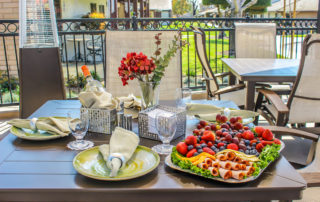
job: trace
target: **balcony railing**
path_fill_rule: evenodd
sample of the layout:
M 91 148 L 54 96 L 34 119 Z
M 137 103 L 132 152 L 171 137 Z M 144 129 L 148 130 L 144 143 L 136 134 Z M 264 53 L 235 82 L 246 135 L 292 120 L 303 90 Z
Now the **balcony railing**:
M 182 30 L 183 37 L 190 45 L 183 49 L 181 55 L 181 63 L 182 85 L 195 89 L 204 89 L 205 85 L 201 80 L 203 73 L 201 65 L 196 55 L 192 32 L 189 26 L 202 27 L 206 32 L 207 42 L 206 42 L 209 59 L 213 72 L 220 73 L 228 70 L 221 63 L 221 58 L 225 58 L 234 57 L 235 50 L 234 41 L 234 22 L 272 22 L 277 24 L 277 58 L 299 58 L 302 41 L 305 35 L 316 31 L 317 19 L 261 18 L 156 18 L 139 19 L 134 17 L 127 19 L 61 19 L 57 22 L 59 33 L 61 58 L 66 82 L 68 98 L 76 97 L 80 89 L 84 84 L 84 80 L 79 66 L 86 64 L 93 72 L 95 77 L 99 79 L 103 82 L 105 78 L 106 67 L 105 62 L 105 30 L 136 30 L 151 31 Z M 0 20 L 0 105 L 19 104 L 19 78 L 18 41 L 19 31 L 18 20 Z

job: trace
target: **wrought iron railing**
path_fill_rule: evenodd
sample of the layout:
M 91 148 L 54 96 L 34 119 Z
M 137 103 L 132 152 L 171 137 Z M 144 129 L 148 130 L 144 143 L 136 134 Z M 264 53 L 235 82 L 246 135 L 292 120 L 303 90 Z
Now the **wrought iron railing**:
M 80 66 L 86 63 L 96 76 L 104 81 L 106 77 L 105 52 L 105 30 L 134 30 L 153 31 L 182 30 L 183 38 L 190 44 L 182 50 L 181 59 L 182 85 L 195 89 L 203 89 L 205 87 L 201 79 L 203 73 L 201 65 L 197 58 L 194 45 L 193 36 L 190 26 L 200 27 L 206 31 L 207 42 L 206 43 L 210 64 L 214 72 L 223 72 L 228 70 L 221 63 L 221 58 L 227 57 L 234 57 L 234 22 L 272 22 L 277 24 L 277 58 L 299 58 L 302 41 L 304 36 L 309 33 L 315 32 L 317 27 L 317 19 L 261 18 L 151 18 L 139 19 L 134 17 L 123 19 L 61 19 L 57 21 L 59 33 L 61 57 L 69 98 L 76 97 L 79 90 L 84 84 L 84 79 L 81 73 Z M 18 74 L 19 70 L 18 53 L 18 20 L 0 20 L 0 105 L 15 104 L 19 103 L 19 95 Z

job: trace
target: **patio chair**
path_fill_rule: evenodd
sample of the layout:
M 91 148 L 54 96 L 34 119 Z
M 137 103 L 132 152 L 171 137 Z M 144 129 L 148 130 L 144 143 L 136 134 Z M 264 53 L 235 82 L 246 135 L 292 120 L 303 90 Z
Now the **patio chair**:
M 320 62 L 320 34 L 307 35 L 303 43 L 301 60 L 297 76 L 290 95 L 287 104 L 284 104 L 280 97 L 273 91 L 265 89 L 258 90 L 258 97 L 255 110 L 259 112 L 271 125 L 284 126 L 289 123 L 290 124 L 320 123 L 320 92 L 318 88 L 320 85 L 319 74 L 320 76 L 320 70 L 319 66 Z M 317 134 L 320 134 L 319 127 L 309 129 L 307 128 L 301 128 L 304 130 L 311 131 Z M 265 97 L 268 102 L 261 102 Z
M 193 29 L 196 49 L 197 54 L 203 68 L 205 75 L 203 79 L 206 82 L 207 98 L 208 99 L 214 98 L 220 100 L 231 100 L 239 106 L 244 106 L 245 102 L 245 84 L 242 83 L 240 84 L 231 85 L 225 88 L 221 88 L 218 82 L 218 78 L 219 79 L 223 80 L 224 77 L 230 76 L 230 72 L 227 72 L 214 74 L 210 66 L 206 50 L 206 45 L 205 33 L 202 29 L 194 27 L 190 27 Z
M 95 61 L 97 56 L 101 57 L 100 58 L 100 61 L 103 61 L 103 47 L 102 40 L 105 40 L 102 37 L 102 35 L 96 35 L 98 36 L 94 36 L 93 39 L 86 41 L 86 47 L 88 51 L 87 58 L 90 62 L 91 62 Z
M 236 58 L 276 58 L 276 23 L 235 23 L 235 44 Z M 291 88 L 290 84 L 265 83 L 264 83 L 263 83 L 265 88 L 276 91 L 279 94 L 286 95 L 290 94 Z
M 123 86 L 120 78 L 118 74 L 118 68 L 120 65 L 121 59 L 129 52 L 142 52 L 149 57 L 153 55 L 156 49 L 156 46 L 154 38 L 155 34 L 159 33 L 160 31 L 106 31 L 106 60 L 107 64 L 106 77 L 106 85 L 107 91 L 111 93 L 115 96 L 126 96 L 132 93 L 137 96 L 140 96 L 139 86 L 137 79 L 129 81 L 129 85 Z M 161 81 L 160 88 L 160 99 L 165 100 L 174 100 L 175 96 L 176 88 L 181 87 L 181 78 L 182 72 L 179 51 L 170 62 Z M 162 55 L 169 49 L 167 48 L 178 32 L 172 31 L 161 31 L 161 50 Z
M 289 135 L 294 137 L 298 137 L 310 140 L 312 141 L 312 143 L 308 153 L 305 165 L 307 166 L 297 170 L 302 176 L 306 181 L 308 187 L 319 186 L 320 186 L 320 141 L 319 136 L 312 133 L 307 132 L 299 130 L 284 127 L 272 126 L 264 126 L 264 128 L 269 129 L 278 137 L 280 137 Z M 288 149 L 293 149 L 295 148 L 290 148 L 286 145 L 285 149 L 284 150 Z

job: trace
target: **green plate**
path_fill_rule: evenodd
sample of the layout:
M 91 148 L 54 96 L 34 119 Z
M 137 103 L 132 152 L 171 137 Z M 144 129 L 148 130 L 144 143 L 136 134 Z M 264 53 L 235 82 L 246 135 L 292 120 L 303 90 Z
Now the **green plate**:
M 73 159 L 73 165 L 76 170 L 81 174 L 87 177 L 99 180 L 110 181 L 116 181 L 127 180 L 139 177 L 147 174 L 155 169 L 159 165 L 160 159 L 159 155 L 151 150 L 152 149 L 142 146 L 138 146 L 131 159 L 127 163 L 127 164 L 124 168 L 120 170 L 117 176 L 113 178 L 109 177 L 110 171 L 107 167 L 105 162 L 102 156 L 99 151 L 98 146 L 97 146 L 81 152 Z
M 63 136 L 57 135 L 53 135 L 44 131 L 34 131 L 27 129 L 23 129 L 12 126 L 11 129 L 11 133 L 18 137 L 22 139 L 38 141 L 41 141 L 55 139 L 60 138 Z

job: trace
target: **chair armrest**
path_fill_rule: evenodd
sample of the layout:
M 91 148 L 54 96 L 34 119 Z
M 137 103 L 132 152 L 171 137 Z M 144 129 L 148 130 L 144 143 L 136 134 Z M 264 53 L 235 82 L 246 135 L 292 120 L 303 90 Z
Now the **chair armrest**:
M 304 131 L 290 128 L 285 127 L 273 126 L 263 126 L 263 128 L 268 129 L 269 129 L 273 132 L 280 136 L 285 135 L 289 135 L 299 137 L 305 138 L 314 141 L 318 141 L 319 137 L 318 135 Z
M 283 102 L 279 96 L 279 95 L 274 92 L 270 90 L 263 89 L 259 89 L 258 92 L 264 95 L 274 106 L 276 110 L 280 113 L 289 113 L 289 109 L 288 108 Z
M 232 85 L 218 90 L 214 92 L 214 95 L 217 95 L 226 93 L 235 91 L 240 90 L 245 88 L 245 85 L 243 84 L 235 84 L 237 85 Z
M 214 80 L 213 78 L 210 78 L 206 76 L 204 76 L 200 79 L 203 81 L 207 81 Z
M 230 72 L 225 72 L 221 73 L 214 74 L 215 76 L 216 77 L 222 77 L 222 78 L 226 76 L 229 76 L 230 74 Z

